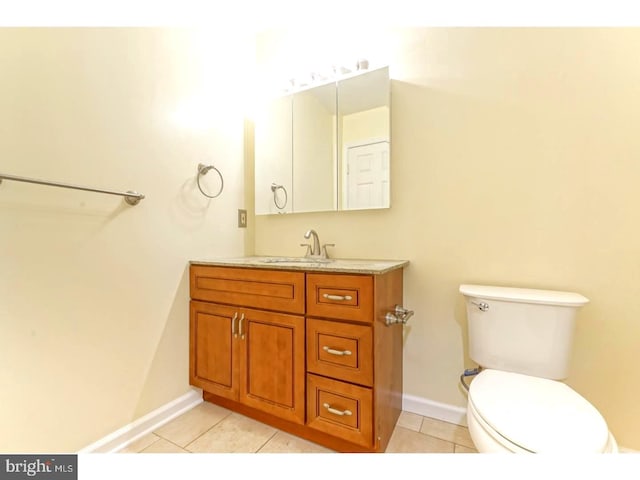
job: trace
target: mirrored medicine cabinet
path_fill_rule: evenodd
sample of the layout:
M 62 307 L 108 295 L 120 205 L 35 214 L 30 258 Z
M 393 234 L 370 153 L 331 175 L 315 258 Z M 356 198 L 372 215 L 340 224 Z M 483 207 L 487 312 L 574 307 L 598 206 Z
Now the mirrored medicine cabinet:
M 390 82 L 388 66 L 351 74 L 332 81 L 271 98 L 265 102 L 255 118 L 255 211 L 257 215 L 366 209 L 390 208 Z

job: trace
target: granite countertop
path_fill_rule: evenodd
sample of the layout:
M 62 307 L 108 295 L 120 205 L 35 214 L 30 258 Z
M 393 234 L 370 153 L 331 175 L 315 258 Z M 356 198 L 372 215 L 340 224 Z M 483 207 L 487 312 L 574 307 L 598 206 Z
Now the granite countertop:
M 410 262 L 406 260 L 343 259 L 315 260 L 302 257 L 253 256 L 246 257 L 213 259 L 201 260 L 191 260 L 190 265 L 231 266 L 235 267 L 258 268 L 284 270 L 293 270 L 323 272 L 360 273 L 365 274 L 382 274 L 397 269 L 406 267 Z

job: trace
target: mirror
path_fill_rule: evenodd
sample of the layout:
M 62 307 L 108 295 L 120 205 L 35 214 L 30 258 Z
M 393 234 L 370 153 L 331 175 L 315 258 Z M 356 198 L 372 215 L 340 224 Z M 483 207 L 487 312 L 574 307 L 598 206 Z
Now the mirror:
M 389 158 L 390 148 L 390 85 L 388 67 L 344 79 L 338 82 L 338 125 L 340 152 L 340 169 L 339 182 L 341 195 L 339 204 L 341 210 L 377 208 L 387 208 L 391 205 L 389 200 L 390 184 Z
M 285 95 L 268 100 L 261 107 L 255 120 L 254 138 L 255 142 L 255 213 L 259 215 L 293 212 L 291 195 L 292 189 L 292 95 Z
M 293 159 L 292 163 L 293 177 L 293 212 L 312 212 L 333 210 L 337 209 L 336 154 L 336 87 L 334 82 L 299 92 L 293 95 Z
M 255 118 L 255 209 L 256 215 L 379 208 L 389 208 L 390 122 L 390 84 L 388 67 L 356 73 L 333 81 L 268 100 Z

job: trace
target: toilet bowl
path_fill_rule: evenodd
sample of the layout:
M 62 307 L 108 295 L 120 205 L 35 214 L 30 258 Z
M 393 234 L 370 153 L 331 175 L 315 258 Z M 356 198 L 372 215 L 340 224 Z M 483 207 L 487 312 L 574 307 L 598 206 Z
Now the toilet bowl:
M 478 451 L 496 453 L 616 453 L 618 449 L 616 441 L 609 431 L 605 420 L 595 407 L 567 385 L 558 381 L 511 372 L 489 369 L 481 371 L 472 381 L 468 393 L 467 420 L 470 435 Z

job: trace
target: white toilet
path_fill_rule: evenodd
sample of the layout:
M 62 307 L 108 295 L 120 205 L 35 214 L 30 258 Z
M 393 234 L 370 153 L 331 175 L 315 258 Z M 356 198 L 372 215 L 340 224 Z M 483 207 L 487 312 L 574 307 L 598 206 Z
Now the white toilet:
M 609 431 L 604 419 L 594 406 L 567 385 L 559 381 L 567 377 L 577 309 L 587 303 L 588 299 L 576 293 L 476 285 L 460 285 L 460 291 L 466 298 L 470 358 L 479 364 L 481 371 L 470 383 L 468 394 L 467 419 L 470 435 L 479 452 L 548 453 L 613 453 L 618 451 L 616 441 Z

